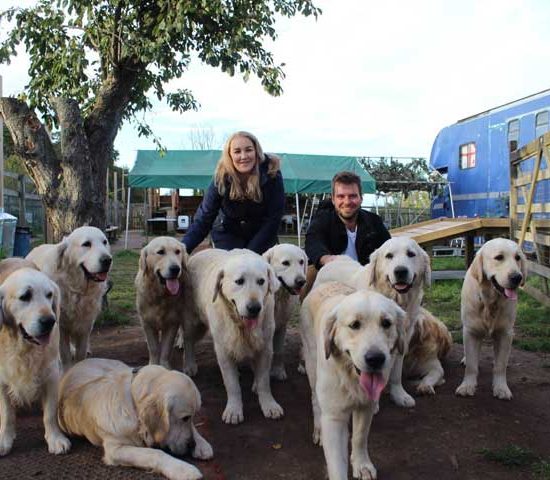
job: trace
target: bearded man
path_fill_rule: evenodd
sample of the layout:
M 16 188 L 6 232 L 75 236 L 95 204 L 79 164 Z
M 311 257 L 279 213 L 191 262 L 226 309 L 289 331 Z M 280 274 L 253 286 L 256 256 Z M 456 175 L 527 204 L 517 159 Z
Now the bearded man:
M 391 237 L 379 215 L 361 209 L 362 197 L 362 187 L 360 177 L 352 172 L 343 171 L 336 174 L 332 180 L 332 199 L 321 202 L 306 233 L 305 250 L 311 264 L 308 271 L 308 279 L 304 294 L 308 291 L 314 280 L 317 271 L 324 265 L 333 260 L 336 255 L 347 255 L 363 265 L 368 263 L 370 254 Z

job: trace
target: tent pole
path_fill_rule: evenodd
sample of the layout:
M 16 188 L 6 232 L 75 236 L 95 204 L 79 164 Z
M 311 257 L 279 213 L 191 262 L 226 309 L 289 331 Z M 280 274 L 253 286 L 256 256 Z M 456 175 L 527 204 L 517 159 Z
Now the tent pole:
M 127 210 L 126 208 L 126 219 L 125 240 L 125 250 L 129 249 L 128 248 L 128 239 L 129 219 L 130 205 L 131 187 L 128 187 Z
M 299 196 L 297 192 L 295 193 L 297 220 L 297 225 L 298 241 L 298 245 L 301 249 L 301 224 L 300 217 L 299 200 Z

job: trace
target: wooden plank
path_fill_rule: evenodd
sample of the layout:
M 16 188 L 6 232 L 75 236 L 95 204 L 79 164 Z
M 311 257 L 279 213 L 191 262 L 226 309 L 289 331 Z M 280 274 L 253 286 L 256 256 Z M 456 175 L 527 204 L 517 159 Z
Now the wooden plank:
M 543 265 L 537 263 L 529 260 L 527 260 L 527 266 L 529 271 L 538 275 L 545 278 L 550 278 L 550 267 Z
M 550 297 L 546 295 L 541 291 L 529 285 L 524 285 L 523 289 L 527 294 L 534 298 L 542 304 L 548 307 L 550 307 Z
M 532 172 L 529 172 L 517 177 L 514 181 L 514 186 L 518 187 L 525 186 L 531 184 L 532 180 L 532 175 L 531 177 Z M 538 181 L 550 179 L 550 170 L 544 169 L 539 172 Z
M 531 213 L 550 213 L 550 203 L 546 202 L 544 203 L 533 203 L 531 209 Z M 523 204 L 519 204 L 521 205 L 517 205 L 517 213 L 525 213 L 527 207 Z
M 541 161 L 543 156 L 543 149 L 541 143 L 535 164 L 532 176 L 532 181 L 527 202 L 527 206 L 523 220 L 520 237 L 519 238 L 519 245 L 521 246 L 525 238 L 525 234 L 527 230 L 528 223 L 530 222 L 531 213 L 531 209 L 533 202 L 534 194 L 539 174 Z M 542 141 L 542 137 L 540 140 Z

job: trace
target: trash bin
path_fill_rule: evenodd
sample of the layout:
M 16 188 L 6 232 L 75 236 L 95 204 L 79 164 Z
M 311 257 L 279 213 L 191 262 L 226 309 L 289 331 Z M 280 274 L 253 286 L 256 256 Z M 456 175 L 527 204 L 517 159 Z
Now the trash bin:
M 29 252 L 31 248 L 31 229 L 28 227 L 17 226 L 15 230 L 14 247 L 13 252 L 13 256 L 20 257 L 25 257 Z
M 10 257 L 13 255 L 14 239 L 15 230 L 17 221 L 17 217 L 16 217 L 5 212 L 0 212 L 0 229 L 2 232 L 0 239 L 1 239 L 0 248 L 1 248 L 2 258 Z

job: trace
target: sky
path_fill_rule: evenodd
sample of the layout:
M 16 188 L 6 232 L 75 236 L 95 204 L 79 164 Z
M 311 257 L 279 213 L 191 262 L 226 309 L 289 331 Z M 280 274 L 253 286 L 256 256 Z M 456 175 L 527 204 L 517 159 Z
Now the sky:
M 220 148 L 229 134 L 237 130 L 248 130 L 256 135 L 266 152 L 365 156 L 428 157 L 438 130 L 463 118 L 501 104 L 550 88 L 550 62 L 548 58 L 550 43 L 550 2 L 546 0 L 389 0 L 382 2 L 370 0 L 318 0 L 314 3 L 324 11 L 318 20 L 299 16 L 277 22 L 278 39 L 270 48 L 277 63 L 285 63 L 284 94 L 279 97 L 270 97 L 254 79 L 244 82 L 240 76 L 231 77 L 214 68 L 195 62 L 181 79 L 172 83 L 167 89 L 186 88 L 192 90 L 201 107 L 198 112 L 174 113 L 165 104 L 157 103 L 146 119 L 167 149 L 191 149 L 190 133 L 192 129 L 212 130 L 214 137 L 212 148 Z M 123 125 L 115 143 L 120 155 L 119 165 L 132 167 L 138 149 L 155 149 L 153 140 L 138 137 L 130 125 Z M 27 83 L 26 60 L 23 53 L 8 66 L 0 65 L 4 96 L 17 95 Z M 17 4 L 30 4 L 33 0 L 19 0 Z M 3 0 L 3 7 L 16 2 Z

